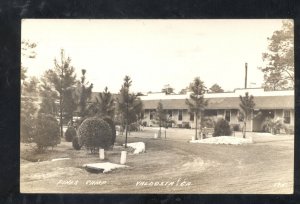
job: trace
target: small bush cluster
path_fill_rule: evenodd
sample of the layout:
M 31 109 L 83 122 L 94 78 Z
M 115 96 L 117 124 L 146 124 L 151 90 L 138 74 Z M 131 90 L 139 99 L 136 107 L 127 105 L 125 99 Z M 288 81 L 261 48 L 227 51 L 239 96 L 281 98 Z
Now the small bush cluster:
M 76 131 L 76 129 L 74 127 L 70 126 L 69 126 L 66 131 L 65 134 L 65 138 L 67 142 L 72 142 L 73 140 L 73 138 L 75 138 L 77 134 Z
M 109 124 L 102 119 L 94 117 L 90 118 L 88 118 L 83 121 L 78 129 L 78 134 L 80 138 L 78 139 L 82 140 L 82 144 L 93 153 L 96 153 L 99 148 L 107 149 L 111 146 L 113 134 Z
M 51 115 L 43 114 L 39 114 L 37 119 L 36 126 L 36 133 L 34 137 L 34 141 L 37 145 L 38 149 L 39 152 L 43 151 L 48 147 L 53 147 L 60 143 L 61 139 L 60 136 L 59 125 L 55 117 Z
M 215 137 L 218 136 L 230 136 L 232 133 L 229 123 L 224 119 L 222 118 L 218 120 L 215 125 L 214 130 L 213 136 Z
M 241 129 L 240 128 L 240 124 L 232 124 L 230 125 L 232 130 L 235 131 L 240 131 Z
M 183 122 L 182 124 L 182 128 L 190 129 L 191 128 L 189 122 Z
M 273 134 L 276 135 L 274 134 L 278 134 L 280 133 L 280 129 L 285 129 L 286 131 L 286 128 L 284 124 L 283 124 L 281 120 L 278 120 L 272 119 L 268 117 L 264 120 L 262 127 L 264 132 L 268 132 Z

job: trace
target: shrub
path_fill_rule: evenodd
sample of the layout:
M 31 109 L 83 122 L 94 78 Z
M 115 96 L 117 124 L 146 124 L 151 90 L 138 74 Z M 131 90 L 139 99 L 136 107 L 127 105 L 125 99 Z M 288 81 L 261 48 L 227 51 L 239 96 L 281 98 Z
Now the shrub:
M 182 124 L 183 128 L 190 129 L 191 128 L 189 122 L 183 122 Z
M 222 118 L 217 121 L 215 125 L 214 130 L 213 136 L 215 137 L 216 136 L 230 136 L 232 133 L 231 129 L 228 122 Z
M 208 128 L 214 128 L 215 126 L 215 120 L 214 122 L 213 118 L 208 117 L 204 117 L 202 122 L 202 126 Z
M 74 122 L 73 126 L 77 129 L 79 128 L 82 122 L 86 119 L 88 118 L 86 117 L 79 117 L 81 118 L 77 118 Z
M 294 134 L 294 126 L 287 126 L 285 129 L 286 134 Z
M 60 143 L 60 136 L 59 125 L 55 117 L 51 115 L 43 114 L 42 113 L 38 115 L 38 116 L 36 124 L 36 133 L 34 137 L 34 141 L 37 145 L 38 149 L 38 151 L 44 151 L 47 147 L 51 146 L 52 148 L 58 144 Z
M 271 132 L 272 127 L 273 125 L 273 121 L 270 117 L 266 117 L 263 122 L 262 125 L 262 130 L 265 132 Z
M 79 144 L 79 139 L 76 135 L 76 137 L 73 137 L 72 144 L 73 148 L 76 150 L 80 150 L 82 146 L 83 145 Z
M 236 131 L 240 131 L 240 124 L 234 124 L 230 125 L 233 130 Z
M 79 140 L 82 140 L 82 144 L 93 153 L 94 153 L 100 148 L 109 149 L 107 148 L 111 146 L 112 138 L 112 131 L 108 123 L 106 122 L 102 119 L 94 117 L 90 117 L 92 118 L 88 118 L 83 121 L 78 129 Z
M 286 131 L 286 128 L 284 124 L 283 124 L 281 120 L 278 120 L 272 119 L 268 117 L 264 120 L 262 127 L 263 127 L 263 131 L 273 133 L 271 134 L 276 134 L 280 133 L 280 129 L 285 129 Z
M 144 127 L 147 127 L 147 122 L 145 121 L 143 121 L 142 124 Z
M 106 117 L 102 119 L 104 120 L 104 121 L 108 123 L 111 129 L 112 133 L 112 137 L 111 144 L 109 145 L 114 145 L 114 144 L 116 137 L 116 128 L 113 120 L 108 117 Z
M 76 137 L 77 133 L 76 134 L 76 129 L 74 127 L 70 126 L 69 126 L 66 131 L 65 134 L 65 138 L 67 142 L 72 142 L 74 137 Z

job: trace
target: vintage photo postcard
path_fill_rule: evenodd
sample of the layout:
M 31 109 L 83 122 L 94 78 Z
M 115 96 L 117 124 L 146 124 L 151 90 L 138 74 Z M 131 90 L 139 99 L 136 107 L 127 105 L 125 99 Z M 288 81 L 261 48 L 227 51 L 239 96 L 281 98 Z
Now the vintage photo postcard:
M 20 170 L 20 193 L 85 193 L 102 194 L 106 193 L 155 194 L 292 194 L 294 187 L 294 60 L 294 21 L 289 19 L 189 20 L 151 20 L 37 19 L 22 19 L 21 55 Z

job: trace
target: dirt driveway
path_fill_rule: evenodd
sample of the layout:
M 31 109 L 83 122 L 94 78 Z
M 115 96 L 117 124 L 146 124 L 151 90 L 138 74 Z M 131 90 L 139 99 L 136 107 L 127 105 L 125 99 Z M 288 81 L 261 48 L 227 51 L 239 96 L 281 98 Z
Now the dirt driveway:
M 293 161 L 294 143 L 293 136 L 281 136 L 277 137 L 252 135 L 254 139 L 254 144 L 236 146 L 229 145 L 193 144 L 187 143 L 190 134 L 194 132 L 179 132 L 168 130 L 167 140 L 161 139 L 153 139 L 154 131 L 146 130 L 144 132 L 130 133 L 129 142 L 143 141 L 146 145 L 146 153 L 138 155 L 128 155 L 128 168 L 115 170 L 107 174 L 95 174 L 85 171 L 81 166 L 86 163 L 99 162 L 97 155 L 89 155 L 85 150 L 77 151 L 73 150 L 70 143 L 63 142 L 53 151 L 49 150 L 45 155 L 35 157 L 40 158 L 40 162 L 29 162 L 25 160 L 25 152 L 21 158 L 21 192 L 74 193 L 197 193 L 245 193 L 249 194 L 270 193 L 281 194 L 293 192 Z M 119 152 L 111 151 L 108 154 L 108 161 L 118 163 L 120 158 Z M 70 160 L 54 161 L 49 159 L 69 156 Z M 124 142 L 124 136 L 118 136 L 117 142 Z

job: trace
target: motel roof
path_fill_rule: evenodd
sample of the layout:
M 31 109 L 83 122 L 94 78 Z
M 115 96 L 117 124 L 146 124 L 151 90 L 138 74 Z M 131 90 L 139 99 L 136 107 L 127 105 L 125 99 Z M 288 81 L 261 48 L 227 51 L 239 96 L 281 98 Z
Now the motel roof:
M 239 109 L 240 100 L 238 96 L 246 94 L 244 93 L 247 92 L 250 94 L 248 95 L 254 95 L 255 109 L 294 109 L 294 90 L 282 91 L 265 91 L 259 88 L 251 88 L 249 89 L 237 89 L 232 92 L 220 93 L 206 93 L 204 96 L 208 101 L 207 109 Z M 171 94 L 167 95 L 164 93 L 149 93 L 148 95 L 140 96 L 141 100 L 142 100 L 144 109 L 156 109 L 160 100 L 162 102 L 164 109 L 189 109 L 186 103 L 186 99 L 188 99 L 190 93 L 184 94 Z M 91 97 L 90 102 L 94 102 L 98 96 L 100 92 L 93 92 Z M 112 94 L 113 98 L 117 99 L 119 94 Z
M 240 100 L 239 96 L 241 95 L 244 96 L 246 92 L 254 96 L 255 109 L 294 109 L 294 90 L 274 91 L 265 91 L 261 88 L 250 88 L 248 89 L 237 89 L 232 92 L 218 93 L 205 93 L 204 98 L 208 100 L 208 104 L 207 109 L 239 109 Z M 163 93 L 157 93 L 153 94 L 149 94 L 141 97 L 144 105 L 144 109 L 156 109 L 158 103 L 161 101 L 163 105 L 164 109 L 188 109 L 186 102 L 190 95 L 190 93 L 185 94 L 171 94 L 167 95 Z
M 255 109 L 293 109 L 294 107 L 294 96 L 256 96 L 258 97 L 254 97 L 255 107 Z M 186 103 L 186 99 L 164 99 L 162 100 L 143 100 L 144 108 L 145 109 L 156 109 L 158 103 L 161 101 L 163 105 L 164 109 L 188 109 L 188 107 Z M 239 109 L 240 100 L 239 97 L 224 97 L 222 98 L 206 98 L 208 101 L 207 109 Z

